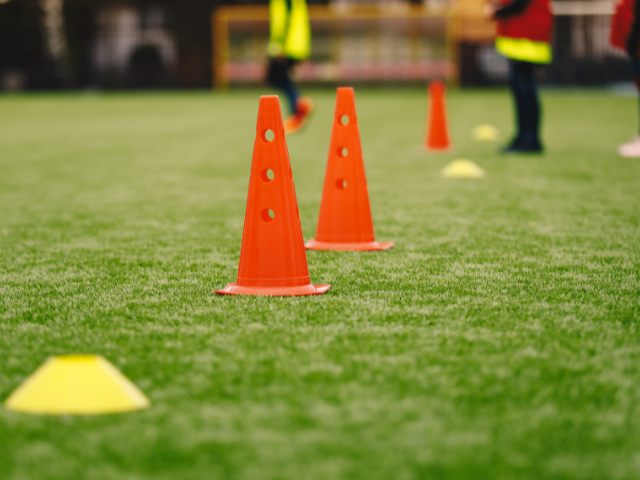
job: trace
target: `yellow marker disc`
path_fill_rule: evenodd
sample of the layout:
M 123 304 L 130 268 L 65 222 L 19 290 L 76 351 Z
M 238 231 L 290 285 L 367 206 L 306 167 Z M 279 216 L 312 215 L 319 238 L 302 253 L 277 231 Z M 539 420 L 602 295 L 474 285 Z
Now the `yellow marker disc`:
M 472 134 L 473 138 L 477 141 L 494 141 L 498 140 L 499 136 L 499 132 L 496 127 L 488 124 L 481 124 L 476 127 L 472 130 Z
M 447 178 L 483 178 L 486 174 L 484 170 L 470 160 L 464 159 L 460 159 L 452 162 L 441 170 L 442 177 Z
M 130 381 L 106 359 L 98 355 L 69 355 L 67 356 L 51 357 L 18 387 L 5 402 L 5 406 L 10 410 L 27 413 L 61 415 L 82 415 L 103 414 L 130 411 L 146 408 L 150 405 L 148 398 Z

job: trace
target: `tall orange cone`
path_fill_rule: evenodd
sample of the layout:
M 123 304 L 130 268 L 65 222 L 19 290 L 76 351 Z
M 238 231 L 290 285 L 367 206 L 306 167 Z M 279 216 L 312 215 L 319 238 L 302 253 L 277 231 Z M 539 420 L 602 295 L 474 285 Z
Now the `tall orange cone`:
M 319 250 L 357 250 L 362 251 L 385 250 L 393 246 L 393 242 L 377 243 L 375 239 L 356 112 L 354 88 L 341 87 L 337 91 L 336 106 L 327 167 L 316 235 L 315 239 L 309 240 L 306 244 L 306 249 Z
M 451 149 L 451 143 L 449 133 L 446 108 L 446 99 L 445 101 L 446 88 L 443 82 L 438 80 L 434 80 L 430 82 L 428 90 L 429 94 L 429 103 L 427 123 L 427 129 L 425 139 L 425 149 L 433 151 L 445 151 Z
M 244 295 L 296 296 L 321 294 L 329 291 L 330 285 L 312 285 L 310 280 L 293 179 L 278 97 L 274 96 L 260 96 L 256 138 L 254 147 L 237 282 L 228 284 L 224 289 L 215 291 L 219 294 Z

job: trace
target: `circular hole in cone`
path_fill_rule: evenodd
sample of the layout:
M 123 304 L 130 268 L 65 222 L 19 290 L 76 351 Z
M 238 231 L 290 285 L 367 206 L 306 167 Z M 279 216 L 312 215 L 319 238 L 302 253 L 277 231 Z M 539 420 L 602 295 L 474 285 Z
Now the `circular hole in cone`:
M 267 208 L 267 209 L 262 210 L 261 215 L 261 217 L 263 221 L 268 223 L 274 220 L 275 216 L 275 214 L 273 210 Z
M 264 141 L 268 142 L 272 142 L 275 137 L 275 133 L 271 129 L 267 129 L 263 132 L 262 136 Z
M 345 126 L 349 124 L 349 116 L 345 114 L 340 117 L 340 121 L 341 125 Z
M 347 148 L 343 147 L 339 147 L 337 151 L 338 156 L 342 158 L 343 158 L 347 157 L 348 153 L 348 152 Z
M 262 170 L 261 175 L 261 179 L 266 183 L 270 182 L 274 179 L 275 175 L 273 171 L 273 170 L 266 168 Z
M 346 180 L 342 179 L 338 179 L 336 183 L 337 188 L 341 190 L 345 189 L 347 187 L 347 183 Z

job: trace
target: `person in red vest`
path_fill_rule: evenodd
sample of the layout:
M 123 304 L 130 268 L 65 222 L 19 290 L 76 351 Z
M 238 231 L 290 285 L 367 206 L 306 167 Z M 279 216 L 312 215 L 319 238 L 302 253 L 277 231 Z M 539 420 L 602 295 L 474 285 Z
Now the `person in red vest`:
M 611 32 L 610 41 L 613 46 L 625 51 L 630 57 L 633 76 L 637 88 L 640 92 L 640 0 L 620 0 L 617 5 L 611 24 Z M 618 147 L 618 153 L 624 157 L 640 157 L 640 134 L 631 141 Z
M 509 59 L 509 85 L 513 94 L 517 119 L 517 134 L 511 143 L 502 150 L 506 153 L 540 153 L 544 150 L 539 135 L 541 119 L 541 112 L 536 83 L 535 74 L 538 65 L 550 63 L 552 58 L 551 39 L 553 31 L 553 16 L 551 12 L 549 0 L 503 0 L 498 4 L 488 4 L 485 11 L 488 16 L 497 21 L 496 50 Z

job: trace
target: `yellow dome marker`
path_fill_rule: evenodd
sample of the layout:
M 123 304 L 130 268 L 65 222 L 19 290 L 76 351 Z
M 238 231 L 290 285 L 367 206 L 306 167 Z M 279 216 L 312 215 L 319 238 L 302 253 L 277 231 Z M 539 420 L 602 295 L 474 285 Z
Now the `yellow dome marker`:
M 441 176 L 444 178 L 485 178 L 485 171 L 477 165 L 471 161 L 466 159 L 459 159 L 452 162 L 441 170 Z
M 475 127 L 472 131 L 472 137 L 477 141 L 494 141 L 498 140 L 499 136 L 499 132 L 496 127 L 488 124 L 482 124 Z
M 95 415 L 130 411 L 147 408 L 150 404 L 149 400 L 140 390 L 109 362 L 104 357 L 97 355 L 69 355 L 50 358 L 18 387 L 4 403 L 7 409 L 19 412 L 38 414 L 65 415 Z

